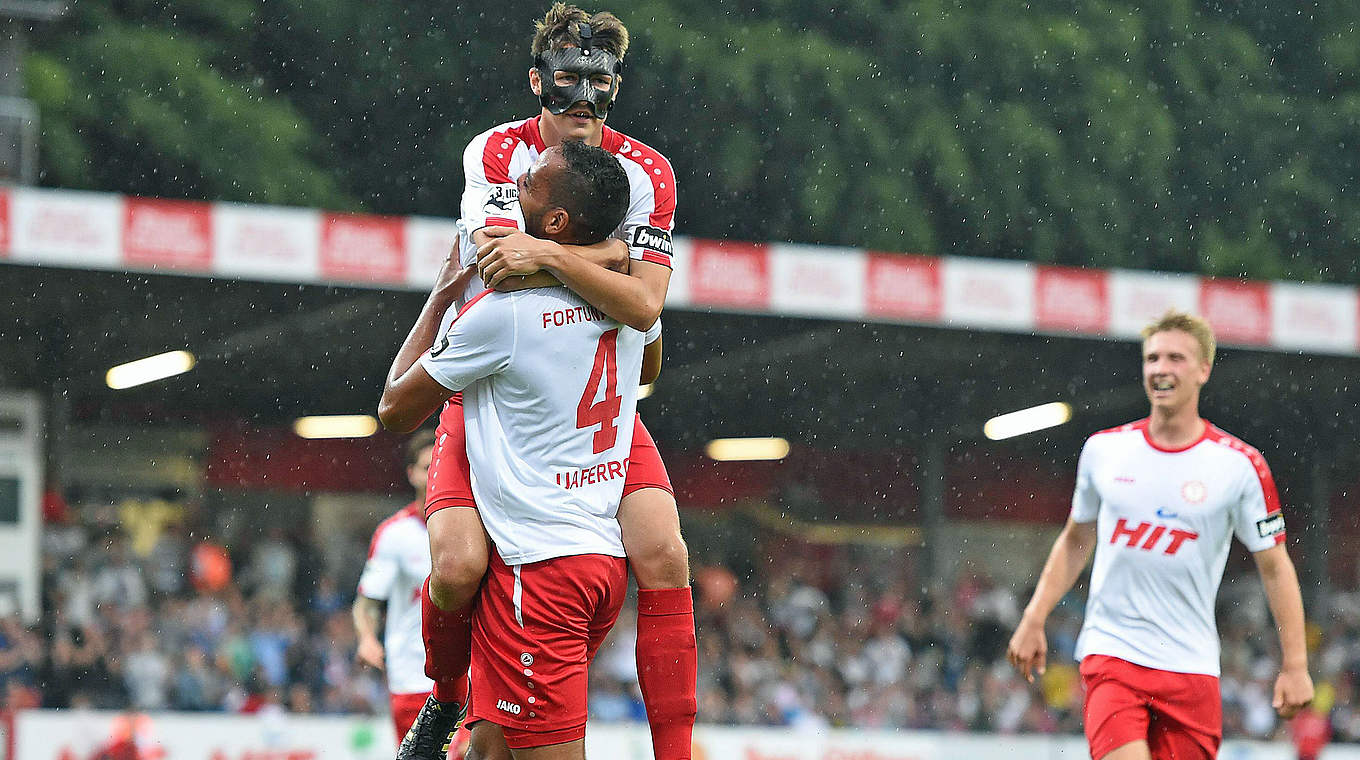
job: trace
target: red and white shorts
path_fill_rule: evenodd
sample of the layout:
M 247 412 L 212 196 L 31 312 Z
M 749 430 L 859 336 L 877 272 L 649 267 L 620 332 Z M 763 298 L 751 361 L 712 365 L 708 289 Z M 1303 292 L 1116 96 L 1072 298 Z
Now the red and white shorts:
M 1147 740 L 1153 760 L 1210 760 L 1216 756 L 1222 737 L 1222 706 L 1218 678 L 1210 675 L 1181 673 L 1149 668 L 1106 655 L 1089 655 L 1082 660 L 1080 668 L 1085 693 L 1084 722 L 1092 759 L 1098 760 L 1116 748 L 1137 740 Z
M 390 694 L 391 711 L 398 743 L 414 723 L 430 692 L 403 694 Z M 449 757 L 455 760 L 463 757 L 470 741 L 470 731 L 463 725 L 457 732 Z
M 566 556 L 510 568 L 494 552 L 473 618 L 470 721 L 487 720 L 502 727 L 508 746 L 514 749 L 537 747 L 573 741 L 586 736 L 588 665 L 616 620 L 627 592 L 627 560 L 598 554 Z
M 471 485 L 470 468 L 467 456 L 462 401 L 462 393 L 452 396 L 441 411 L 430 465 L 425 506 L 426 517 L 447 507 L 476 507 Z M 667 472 L 654 441 L 639 417 L 635 415 L 635 425 L 623 492 L 623 496 L 644 488 L 659 488 L 674 494 Z

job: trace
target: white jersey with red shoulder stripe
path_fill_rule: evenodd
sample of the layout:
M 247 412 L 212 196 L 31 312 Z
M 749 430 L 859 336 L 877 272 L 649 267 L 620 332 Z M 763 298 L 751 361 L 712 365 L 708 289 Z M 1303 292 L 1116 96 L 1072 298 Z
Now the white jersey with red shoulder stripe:
M 530 168 L 545 148 L 538 126 L 540 117 L 501 124 L 479 135 L 470 142 L 464 153 L 465 182 L 460 211 L 460 227 L 466 236 L 486 226 L 524 227 L 515 180 Z M 612 236 L 628 242 L 631 258 L 672 266 L 672 236 L 676 203 L 675 180 L 670 163 L 662 153 L 605 125 L 601 147 L 615 156 L 626 172 L 630 186 L 629 206 L 623 222 Z M 475 260 L 475 248 L 464 237 L 461 258 L 464 266 Z
M 425 652 L 421 632 L 421 596 L 423 583 L 430 573 L 431 556 L 422 500 L 410 504 L 381 523 L 372 537 L 368 557 L 358 584 L 359 596 L 386 602 L 384 642 L 386 676 L 391 694 L 429 693 L 433 682 L 424 674 Z
M 1142 666 L 1176 672 L 1218 675 L 1220 668 L 1219 639 L 1214 618 L 1214 604 L 1233 535 L 1252 552 L 1265 550 L 1285 541 L 1284 521 L 1274 481 L 1265 460 L 1257 450 L 1207 422 L 1201 438 L 1183 449 L 1167 450 L 1151 441 L 1147 419 L 1095 434 L 1088 439 L 1080 455 L 1071 518 L 1078 523 L 1096 522 L 1098 537 L 1084 624 L 1077 643 L 1077 659 L 1094 654 L 1113 656 Z
M 584 553 L 625 557 L 616 516 L 628 466 L 644 344 L 660 334 L 660 320 L 645 334 L 612 320 L 565 287 L 547 287 L 504 293 L 485 291 L 462 308 L 437 343 L 420 361 L 431 377 L 452 391 L 463 391 L 463 408 L 473 492 L 483 522 L 507 566 Z

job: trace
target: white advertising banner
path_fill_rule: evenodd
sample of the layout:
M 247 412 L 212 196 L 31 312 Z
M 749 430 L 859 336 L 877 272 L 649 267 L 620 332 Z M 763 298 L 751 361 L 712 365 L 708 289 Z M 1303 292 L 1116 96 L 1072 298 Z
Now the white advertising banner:
M 848 318 L 862 317 L 865 313 L 866 258 L 860 250 L 824 246 L 786 245 L 772 245 L 771 278 L 771 307 L 778 312 L 791 315 Z
M 118 736 L 135 735 L 144 757 L 159 760 L 391 760 L 396 741 L 386 717 L 320 717 L 277 714 L 249 716 L 175 713 L 154 714 L 133 719 L 119 713 L 78 711 L 25 711 L 18 714 L 15 725 L 14 757 L 0 760 L 89 760 Z M 696 726 L 693 758 L 702 760 L 1080 760 L 1089 757 L 1084 739 L 1078 736 L 1013 736 L 933 732 L 900 732 L 867 730 L 721 727 Z M 645 724 L 590 725 L 587 736 L 587 757 L 597 760 L 652 760 L 649 735 Z M 1294 760 L 1289 744 L 1228 742 L 1219 753 L 1220 760 Z M 1321 760 L 1360 760 L 1360 748 L 1336 745 L 1323 752 Z
M 959 258 L 945 259 L 943 274 L 944 302 L 944 316 L 947 323 L 966 326 L 1027 330 L 1035 325 L 1035 272 L 1033 266 L 1020 262 Z
M 458 235 L 457 224 L 451 220 L 422 217 L 410 217 L 406 225 L 406 239 L 409 253 L 406 263 L 406 284 L 415 290 L 428 291 L 432 287 L 445 259 L 451 255 L 453 245 Z
M 214 210 L 214 271 L 221 274 L 251 279 L 294 281 L 313 281 L 319 278 L 320 238 L 320 214 L 314 210 L 237 204 L 216 204 Z
M 1273 283 L 1271 301 L 1273 309 L 1272 336 L 1277 343 L 1320 352 L 1346 354 L 1354 353 L 1360 345 L 1360 337 L 1357 333 L 1357 317 L 1360 313 L 1356 290 L 1349 287 L 1331 285 L 1284 283 Z
M 123 201 L 121 195 L 23 188 L 13 190 L 11 197 L 11 243 L 13 260 L 20 262 L 71 266 L 116 267 L 124 262 L 121 241 Z
M 1139 337 L 1141 329 L 1171 308 L 1193 312 L 1199 309 L 1200 278 L 1189 275 L 1121 270 L 1113 270 L 1109 283 L 1111 311 L 1109 332 L 1117 337 Z

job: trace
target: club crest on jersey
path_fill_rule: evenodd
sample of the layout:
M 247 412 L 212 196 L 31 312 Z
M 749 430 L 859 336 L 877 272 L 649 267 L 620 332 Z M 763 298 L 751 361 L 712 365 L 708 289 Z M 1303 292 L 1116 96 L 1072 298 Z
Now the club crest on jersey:
M 673 244 L 671 235 L 668 231 L 645 225 L 636 228 L 633 237 L 632 246 L 649 249 L 669 256 L 673 255 Z
M 508 212 L 512 206 L 518 202 L 518 189 L 512 185 L 497 185 L 492 187 L 484 206 L 484 210 L 492 214 Z
M 1260 520 L 1256 521 L 1256 526 L 1259 536 L 1263 538 L 1267 538 L 1280 535 L 1285 532 L 1285 525 L 1283 516 L 1281 512 L 1276 512 Z
M 1201 481 L 1194 480 L 1183 483 L 1181 490 L 1181 495 L 1184 501 L 1190 504 L 1198 504 L 1203 503 L 1207 495 L 1207 488 Z

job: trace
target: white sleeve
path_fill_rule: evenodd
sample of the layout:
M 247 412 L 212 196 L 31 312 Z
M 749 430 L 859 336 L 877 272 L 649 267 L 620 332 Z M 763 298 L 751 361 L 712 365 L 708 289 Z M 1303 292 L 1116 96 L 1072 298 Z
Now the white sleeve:
M 1095 462 L 1095 455 L 1092 450 L 1092 439 L 1088 439 L 1084 445 L 1078 462 L 1076 482 L 1072 499 L 1071 520 L 1078 523 L 1087 523 L 1095 521 L 1098 517 L 1101 500 L 1094 476 Z
M 655 341 L 662 336 L 662 326 L 661 319 L 659 318 L 645 331 L 643 344 L 647 345 Z
M 630 258 L 672 267 L 674 218 L 676 203 L 674 174 L 668 161 L 658 153 L 648 149 L 645 157 L 625 159 L 625 170 L 629 169 L 630 193 L 629 208 L 618 234 L 629 246 Z
M 1232 511 L 1232 517 L 1234 532 L 1240 542 L 1251 552 L 1263 551 L 1286 541 L 1284 517 L 1273 477 L 1263 457 L 1254 450 L 1248 453 L 1249 466 L 1244 468 L 1243 485 L 1240 496 Z
M 431 350 L 420 359 L 422 366 L 431 377 L 450 390 L 461 391 L 473 382 L 503 370 L 509 363 L 514 351 L 515 319 L 512 293 L 503 294 L 487 291 L 479 297 L 468 303 L 452 322 L 447 331 Z
M 508 226 L 523 230 L 524 226 L 519 206 L 514 170 L 523 162 L 525 147 L 516 140 L 509 144 L 492 145 L 492 157 L 500 156 L 493 162 L 487 161 L 488 141 L 498 139 L 494 129 L 473 139 L 464 150 L 463 163 L 465 181 L 460 207 L 460 219 L 470 233 L 487 226 Z M 500 151 L 509 151 L 509 157 Z
M 384 540 L 384 536 L 391 534 L 380 527 L 372 538 L 369 554 L 358 583 L 358 595 L 368 598 L 385 601 L 389 599 L 400 568 L 399 560 L 391 546 L 391 541 Z

